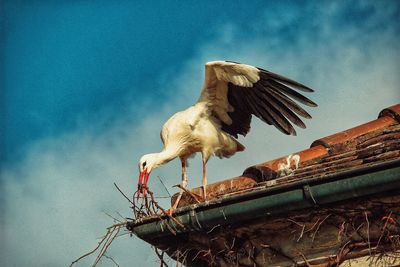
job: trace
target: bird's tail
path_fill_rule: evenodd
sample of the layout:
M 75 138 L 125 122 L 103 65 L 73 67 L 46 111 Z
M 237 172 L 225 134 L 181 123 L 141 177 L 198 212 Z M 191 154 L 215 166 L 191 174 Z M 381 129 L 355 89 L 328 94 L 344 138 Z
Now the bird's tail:
M 228 144 L 228 145 L 223 148 L 225 149 L 217 149 L 219 150 L 215 151 L 215 155 L 219 157 L 220 158 L 228 158 L 235 154 L 237 152 L 244 151 L 245 149 L 245 147 L 235 139 L 233 138 L 231 138 L 231 140 Z
M 244 151 L 245 150 L 245 146 L 240 143 L 236 140 L 234 139 L 235 142 L 237 147 L 236 150 L 238 152 Z

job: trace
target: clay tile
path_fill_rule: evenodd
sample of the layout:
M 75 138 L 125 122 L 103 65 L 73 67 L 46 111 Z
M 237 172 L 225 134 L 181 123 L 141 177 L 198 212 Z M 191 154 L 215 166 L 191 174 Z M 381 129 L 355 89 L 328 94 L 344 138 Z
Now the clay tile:
M 250 188 L 256 185 L 258 183 L 254 179 L 247 177 L 240 176 L 210 184 L 207 185 L 207 199 L 209 200 L 226 194 L 245 189 Z M 196 202 L 188 193 L 184 193 L 178 207 L 181 207 L 196 203 Z M 202 199 L 202 187 L 197 187 L 189 190 L 194 195 L 200 200 Z M 175 202 L 176 197 L 177 199 L 178 194 L 174 194 L 171 200 L 171 206 Z
M 320 159 L 328 155 L 327 149 L 323 146 L 314 146 L 314 147 L 289 155 L 270 161 L 255 165 L 248 168 L 244 171 L 243 176 L 248 176 L 258 181 L 256 182 L 261 182 L 277 178 L 279 167 L 287 165 L 289 160 L 289 168 L 293 167 L 295 163 L 294 157 L 298 155 L 298 164 L 304 167 L 319 160 Z
M 400 122 L 400 104 L 398 104 L 390 107 L 386 108 L 379 113 L 379 118 L 386 116 L 392 117 L 393 118 L 397 120 L 397 122 Z
M 395 119 L 391 117 L 387 116 L 383 116 L 378 119 L 338 133 L 317 140 L 312 143 L 311 147 L 322 145 L 325 147 L 330 149 L 332 153 L 341 152 L 349 150 L 353 148 L 357 143 L 357 138 L 364 135 L 371 134 L 375 132 L 383 131 L 387 127 L 397 123 Z

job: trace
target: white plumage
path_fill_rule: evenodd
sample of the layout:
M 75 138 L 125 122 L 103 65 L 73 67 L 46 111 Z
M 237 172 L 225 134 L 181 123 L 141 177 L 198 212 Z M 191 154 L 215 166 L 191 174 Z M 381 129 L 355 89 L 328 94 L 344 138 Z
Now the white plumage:
M 161 132 L 161 138 L 164 144 L 164 149 L 159 153 L 146 154 L 140 159 L 139 166 L 140 171 L 138 196 L 141 194 L 145 195 L 149 176 L 152 170 L 178 157 L 182 163 L 182 187 L 186 188 L 187 183 L 186 168 L 188 157 L 198 152 L 202 153 L 203 169 L 203 197 L 206 198 L 206 163 L 213 154 L 221 158 L 231 156 L 239 151 L 243 151 L 245 147 L 236 140 L 238 134 L 246 135 L 250 129 L 251 116 L 255 115 L 268 124 L 273 125 L 286 134 L 297 134 L 289 121 L 304 129 L 304 124 L 297 115 L 307 118 L 312 118 L 309 114 L 295 102 L 291 98 L 309 106 L 317 106 L 314 102 L 298 93 L 294 89 L 311 92 L 311 89 L 299 83 L 274 73 L 248 65 L 225 61 L 214 61 L 205 64 L 205 79 L 202 91 L 197 103 L 185 110 L 174 114 L 163 126 Z M 176 209 L 183 191 L 181 193 L 170 211 Z

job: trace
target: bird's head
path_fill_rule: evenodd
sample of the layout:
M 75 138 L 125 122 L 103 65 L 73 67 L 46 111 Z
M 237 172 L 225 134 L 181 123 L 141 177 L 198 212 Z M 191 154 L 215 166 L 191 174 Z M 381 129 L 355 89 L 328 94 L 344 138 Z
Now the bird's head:
M 151 171 L 158 167 L 159 166 L 158 155 L 157 153 L 153 153 L 151 154 L 147 154 L 141 157 L 140 161 L 139 162 L 139 171 L 138 190 L 137 197 L 138 199 L 141 193 L 145 198 L 147 191 L 147 184 Z

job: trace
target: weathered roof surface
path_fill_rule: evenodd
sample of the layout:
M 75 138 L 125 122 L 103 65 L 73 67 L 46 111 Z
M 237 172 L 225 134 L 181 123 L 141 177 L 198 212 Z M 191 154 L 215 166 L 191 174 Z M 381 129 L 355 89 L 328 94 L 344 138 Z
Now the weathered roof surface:
M 299 152 L 293 153 L 291 157 L 298 155 L 299 159 L 298 167 L 296 170 L 294 160 L 290 159 L 290 167 L 287 163 L 289 155 L 280 158 L 255 165 L 247 168 L 241 176 L 236 177 L 207 185 L 208 201 L 230 194 L 240 194 L 244 191 L 250 191 L 258 187 L 262 187 L 266 186 L 270 187 L 287 184 L 301 180 L 315 178 L 319 177 L 323 180 L 326 175 L 358 168 L 371 166 L 377 163 L 398 158 L 400 157 L 400 104 L 386 108 L 381 111 L 377 119 L 350 129 L 317 140 L 312 143 L 310 148 Z M 194 199 L 185 193 L 179 205 L 180 208 L 197 202 Z M 196 195 L 201 196 L 201 187 L 189 190 Z M 171 201 L 173 204 L 177 195 L 175 195 Z
M 184 195 L 174 216 L 175 221 L 163 215 L 143 217 L 127 224 L 127 228 L 139 237 L 165 252 L 173 258 L 190 266 L 310 266 L 310 264 L 323 264 L 317 266 L 335 266 L 347 259 L 376 254 L 382 255 L 390 251 L 400 251 L 400 104 L 385 109 L 379 113 L 378 119 L 342 132 L 314 141 L 309 149 L 249 167 L 240 176 L 208 185 L 207 189 L 209 198 L 206 202 L 198 203 L 188 194 Z M 201 188 L 190 189 L 191 193 L 201 196 Z

